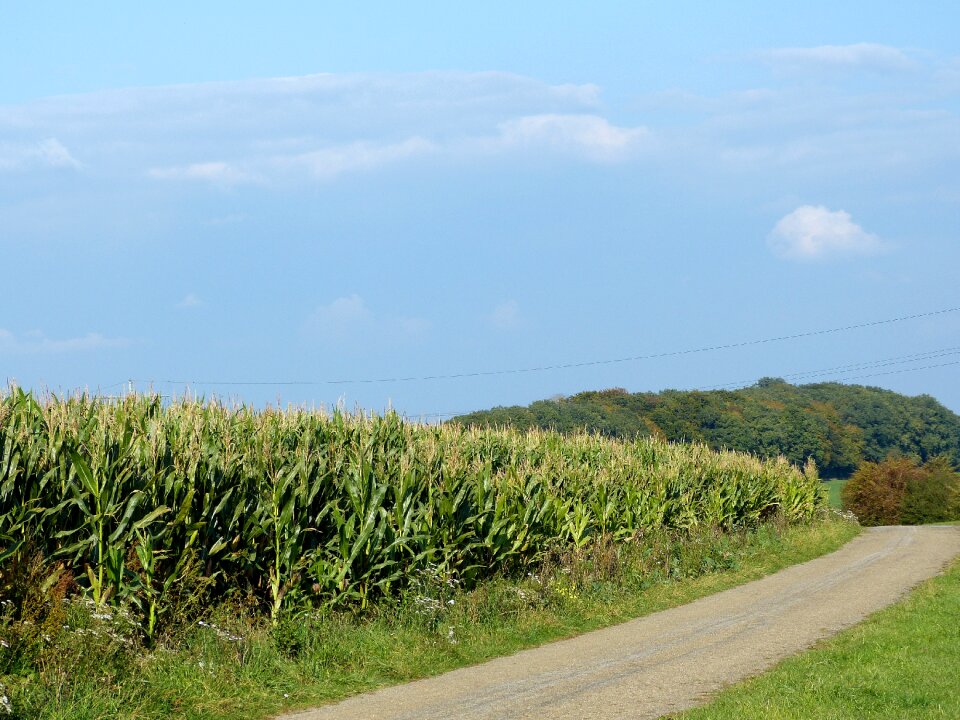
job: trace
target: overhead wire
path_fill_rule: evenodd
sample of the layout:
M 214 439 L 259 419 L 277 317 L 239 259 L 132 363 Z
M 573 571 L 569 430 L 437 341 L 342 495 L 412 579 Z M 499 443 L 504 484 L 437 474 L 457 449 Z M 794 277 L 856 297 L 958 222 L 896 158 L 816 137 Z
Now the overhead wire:
M 942 315 L 960 311 L 960 306 L 826 329 L 821 329 L 792 334 L 707 346 L 605 359 L 543 365 L 530 367 L 411 376 L 325 380 L 255 380 L 247 381 L 225 380 L 183 380 L 167 379 L 151 382 L 172 385 L 243 386 L 309 386 L 390 383 L 445 380 L 541 372 L 597 366 L 673 357 L 734 349 L 838 333 Z
M 837 366 L 823 369 L 791 373 L 778 376 L 784 379 L 801 379 L 809 377 L 815 377 L 835 372 L 850 372 L 907 363 L 944 357 L 960 354 L 960 347 L 951 347 L 925 352 L 876 360 Z M 752 384 L 756 380 L 744 380 L 709 386 L 701 389 L 710 390 L 715 390 L 741 387 Z
M 818 378 L 823 377 L 834 377 L 839 381 L 855 380 L 960 365 L 960 360 L 930 365 L 857 375 L 846 375 L 847 372 L 855 372 L 859 369 L 886 367 L 907 362 L 915 362 L 960 354 L 960 348 L 951 348 L 869 362 L 851 364 L 818 370 L 814 370 L 783 375 L 783 379 L 802 377 Z M 423 418 L 434 418 L 438 419 L 470 414 L 476 410 L 467 411 L 428 413 L 402 413 L 404 417 L 412 419 Z M 748 386 L 739 382 L 712 386 L 701 389 L 706 391 Z M 751 384 L 756 381 L 746 381 Z

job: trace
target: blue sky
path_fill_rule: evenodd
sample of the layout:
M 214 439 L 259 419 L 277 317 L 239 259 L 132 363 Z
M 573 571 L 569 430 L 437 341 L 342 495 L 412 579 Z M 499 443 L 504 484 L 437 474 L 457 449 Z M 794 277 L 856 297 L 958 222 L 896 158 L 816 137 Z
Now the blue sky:
M 951 3 L 871 3 L 868 13 L 850 3 L 605 3 L 489 3 L 467 10 L 448 3 L 333 5 L 318 4 L 167 3 L 155 9 L 2 2 L 0 30 L 0 375 L 39 389 L 114 388 L 128 378 L 168 393 L 191 388 L 260 404 L 273 401 L 382 408 L 389 404 L 412 414 L 457 412 L 619 385 L 632 391 L 700 387 L 848 366 L 810 379 L 850 378 L 912 394 L 929 393 L 959 411 L 960 311 L 809 338 L 711 352 L 527 373 L 369 383 L 328 381 L 421 377 L 578 363 L 734 343 L 959 307 L 957 269 L 960 264 L 960 11 Z M 216 385 L 205 381 L 305 381 L 302 385 Z

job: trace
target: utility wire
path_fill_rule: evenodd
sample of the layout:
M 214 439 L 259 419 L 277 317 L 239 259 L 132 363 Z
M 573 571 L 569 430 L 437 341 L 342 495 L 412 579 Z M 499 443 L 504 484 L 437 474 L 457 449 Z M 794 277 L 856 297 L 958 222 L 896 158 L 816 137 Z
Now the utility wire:
M 780 376 L 784 379 L 800 379 L 820 376 L 836 372 L 843 373 L 901 364 L 950 356 L 960 353 L 960 347 L 952 347 L 904 356 L 900 356 L 873 361 L 837 366 L 831 368 L 793 373 Z M 709 390 L 735 388 L 747 386 L 755 382 L 755 380 L 743 380 L 719 385 L 709 386 L 702 389 Z
M 331 380 L 247 381 L 183 380 L 159 380 L 162 384 L 185 385 L 250 386 L 303 386 L 365 384 L 445 380 L 541 372 L 623 363 L 688 355 L 741 348 L 831 334 L 936 316 L 960 311 L 960 306 L 833 328 L 816 330 L 793 334 L 702 347 L 608 359 L 536 366 L 532 367 L 416 376 L 400 376 L 388 378 L 347 379 Z
M 910 361 L 905 359 L 894 362 L 888 362 L 884 360 L 836 367 L 832 368 L 789 374 L 783 377 L 813 376 L 811 377 L 834 376 L 834 371 L 849 368 L 861 368 L 873 366 L 878 367 Z M 945 363 L 874 373 L 852 376 L 839 376 L 838 380 L 852 380 L 883 376 L 960 365 L 960 360 Z M 398 414 L 407 419 L 415 419 L 432 418 L 439 419 L 471 414 L 475 410 L 462 411 L 426 413 L 415 413 L 403 412 Z M 933 359 L 942 356 L 935 354 L 942 351 L 932 351 L 928 353 L 922 353 L 915 356 L 901 356 L 905 358 L 915 357 L 915 361 L 925 359 Z M 736 385 L 736 383 L 729 383 L 722 385 L 712 386 L 706 389 L 721 389 Z M 944 351 L 943 356 L 957 354 L 960 349 L 949 352 Z M 123 396 L 104 396 L 116 399 Z M 172 396 L 160 395 L 167 399 Z
M 960 360 L 946 363 L 910 368 L 906 368 L 902 369 L 856 376 L 843 377 L 837 378 L 840 380 L 851 380 L 882 376 L 938 368 L 960 365 Z
M 848 369 L 846 372 L 855 372 L 859 369 L 869 369 L 873 367 L 882 367 L 907 362 L 933 359 L 953 355 L 960 353 L 960 349 L 956 349 L 950 352 L 942 351 L 933 351 L 912 356 L 902 356 L 908 358 L 914 356 L 914 360 L 900 360 L 896 362 L 880 360 L 869 363 L 863 363 L 785 375 L 784 378 L 803 376 L 820 377 L 835 377 L 839 381 L 845 381 L 862 379 L 960 365 L 960 360 L 931 365 L 905 368 L 888 371 L 850 376 L 846 375 L 842 371 L 839 375 L 834 371 Z M 476 410 L 467 411 L 432 413 L 402 413 L 407 419 L 427 418 L 434 418 L 439 419 L 470 414 Z M 737 383 L 726 384 L 709 387 L 704 390 L 729 388 L 736 385 L 745 386 Z

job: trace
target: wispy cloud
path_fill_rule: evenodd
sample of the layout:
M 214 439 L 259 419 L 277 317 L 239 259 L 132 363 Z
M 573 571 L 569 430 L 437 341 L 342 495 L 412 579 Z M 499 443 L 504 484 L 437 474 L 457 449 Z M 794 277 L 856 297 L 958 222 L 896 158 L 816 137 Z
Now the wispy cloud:
M 334 180 L 350 172 L 371 172 L 435 153 L 470 163 L 479 149 L 503 155 L 533 145 L 543 152 L 580 155 L 605 160 L 620 157 L 640 136 L 639 129 L 619 128 L 598 114 L 600 88 L 591 84 L 548 84 L 532 78 L 505 73 L 430 73 L 318 75 L 246 81 L 128 89 L 46 99 L 19 106 L 0 107 L 0 135 L 47 137 L 43 142 L 21 140 L 0 147 L 0 167 L 79 167 L 74 155 L 54 138 L 65 131 L 86 157 L 96 158 L 97 174 L 130 181 L 140 179 L 226 188 L 247 184 L 284 185 Z
M 417 135 L 393 142 L 362 140 L 325 146 L 303 152 L 253 155 L 238 163 L 210 162 L 150 169 L 149 176 L 166 180 L 197 180 L 227 186 L 251 182 L 287 182 L 311 178 L 327 181 L 333 180 L 346 173 L 367 172 L 424 156 L 471 157 L 478 153 L 499 156 L 528 150 L 580 157 L 594 161 L 607 162 L 627 159 L 651 135 L 647 129 L 618 127 L 600 116 L 580 114 L 541 114 L 509 119 L 498 124 L 495 135 L 459 135 L 431 140 Z M 288 144 L 294 146 L 303 145 L 304 141 L 300 139 Z
M 374 313 L 359 294 L 354 294 L 340 297 L 315 309 L 309 316 L 304 324 L 304 334 L 309 338 L 337 342 L 342 342 L 358 336 L 373 337 L 394 341 L 408 340 L 421 336 L 429 330 L 430 323 L 422 318 L 394 315 L 383 315 Z
M 213 162 L 194 163 L 183 166 L 152 168 L 147 172 L 150 177 L 163 180 L 179 180 L 202 181 L 218 185 L 228 186 L 255 181 L 255 176 L 227 162 L 217 161 Z
M 319 306 L 306 321 L 308 329 L 321 334 L 340 335 L 348 331 L 358 329 L 372 320 L 372 314 L 361 297 L 356 294 L 338 298 L 327 304 Z
M 110 338 L 98 333 L 88 333 L 82 336 L 60 339 L 50 338 L 38 331 L 27 332 L 19 335 L 5 329 L 0 328 L 0 353 L 9 354 L 45 354 L 83 352 L 124 347 L 130 344 L 129 340 L 122 338 Z
M 179 309 L 191 309 L 200 307 L 204 305 L 204 303 L 199 296 L 192 292 L 186 295 L 177 303 L 176 307 Z
M 230 189 L 310 191 L 356 174 L 401 173 L 408 168 L 473 168 L 488 160 L 507 171 L 535 163 L 591 162 L 600 165 L 643 161 L 647 176 L 674 177 L 681 171 L 687 184 L 802 184 L 792 190 L 799 195 L 818 191 L 811 181 L 824 178 L 835 182 L 866 178 L 931 177 L 960 159 L 956 138 L 960 120 L 945 99 L 960 73 L 947 71 L 943 61 L 883 45 L 863 44 L 765 50 L 761 57 L 777 67 L 871 68 L 919 66 L 908 93 L 894 73 L 868 79 L 842 72 L 822 73 L 815 84 L 777 73 L 769 87 L 745 88 L 709 97 L 678 90 L 645 99 L 616 118 L 604 112 L 596 85 L 557 85 L 506 73 L 440 73 L 325 75 L 121 90 L 42 100 L 15 106 L 0 106 L 0 146 L 0 168 L 49 173 L 51 168 L 87 167 L 100 185 L 89 196 L 105 210 L 90 217 L 107 216 L 118 191 L 139 194 L 138 184 L 149 183 L 151 196 Z M 37 194 L 14 173 L 0 173 L 6 203 L 0 209 L 0 223 L 36 226 Z M 53 188 L 50 204 L 76 202 L 76 187 Z M 253 194 L 243 211 L 257 214 Z M 52 223 L 65 214 L 49 213 L 43 222 Z
M 650 136 L 650 131 L 645 127 L 627 128 L 615 126 L 604 118 L 596 115 L 580 114 L 540 114 L 511 119 L 500 124 L 501 139 L 505 148 L 520 146 L 534 146 L 540 148 L 550 148 L 566 152 L 581 153 L 590 158 L 600 160 L 622 160 Z
M 328 147 L 297 155 L 276 157 L 270 162 L 275 168 L 304 168 L 313 176 L 324 180 L 332 179 L 346 172 L 368 170 L 438 150 L 438 146 L 422 138 L 414 137 L 395 143 L 356 142 L 343 145 Z
M 774 252 L 785 259 L 796 260 L 819 260 L 837 257 L 871 255 L 883 250 L 885 245 L 877 236 L 866 231 L 851 219 L 850 214 L 842 210 L 832 211 L 822 206 L 803 205 L 799 207 L 779 220 L 768 238 Z
M 519 305 L 516 300 L 511 299 L 497 304 L 487 318 L 490 325 L 499 330 L 510 330 L 518 327 L 521 323 L 521 314 Z
M 81 165 L 61 142 L 55 138 L 51 137 L 35 142 L 0 143 L 0 171 L 35 168 L 58 168 L 79 169 Z
M 924 192 L 930 193 L 930 185 L 943 185 L 942 167 L 960 160 L 960 146 L 953 140 L 960 132 L 960 117 L 942 104 L 946 90 L 932 73 L 920 74 L 908 90 L 896 79 L 881 91 L 864 89 L 859 82 L 843 84 L 841 73 L 827 74 L 814 84 L 780 80 L 771 87 L 709 95 L 682 93 L 660 93 L 644 99 L 641 105 L 655 129 L 654 156 L 685 168 L 691 180 L 714 184 L 723 178 L 772 184 L 820 181 L 864 184 L 883 180 L 898 183 L 905 177 L 941 177 L 924 185 Z M 662 113 L 687 120 L 681 126 L 657 127 L 656 117 Z M 876 82 L 885 86 L 886 78 Z
M 40 142 L 37 146 L 36 155 L 42 163 L 50 167 L 80 168 L 80 164 L 71 154 L 66 147 L 55 138 L 49 138 Z
M 909 71 L 917 68 L 918 64 L 899 48 L 873 43 L 858 43 L 846 45 L 826 45 L 811 47 L 793 47 L 772 49 L 760 52 L 759 57 L 775 67 L 792 70 L 859 70 L 881 73 Z

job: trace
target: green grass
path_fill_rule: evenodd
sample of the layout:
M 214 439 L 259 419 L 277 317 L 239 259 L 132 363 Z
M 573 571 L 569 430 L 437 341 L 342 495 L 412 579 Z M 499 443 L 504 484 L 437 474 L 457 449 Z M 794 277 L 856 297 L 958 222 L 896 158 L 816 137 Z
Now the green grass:
M 849 479 L 833 479 L 831 480 L 824 480 L 822 484 L 826 487 L 828 494 L 828 502 L 830 507 L 837 509 L 842 509 L 841 493 L 843 488 Z
M 164 648 L 149 652 L 119 648 L 106 633 L 67 638 L 87 645 L 53 648 L 44 671 L 31 677 L 0 676 L 20 718 L 207 718 L 263 718 L 287 709 L 315 705 L 371 689 L 435 674 L 692 601 L 837 549 L 860 531 L 852 523 L 832 519 L 805 526 L 767 526 L 739 535 L 709 535 L 671 548 L 663 572 L 639 572 L 649 551 L 645 547 L 611 567 L 610 545 L 544 567 L 539 577 L 492 580 L 469 592 L 435 586 L 421 591 L 437 600 L 434 610 L 418 613 L 416 596 L 408 595 L 404 605 L 377 607 L 364 619 L 343 613 L 304 615 L 272 628 L 253 613 L 246 619 L 236 607 L 225 607 L 208 620 L 244 638 L 233 642 L 209 628 L 193 627 L 166 641 Z
M 947 573 L 923 584 L 904 600 L 804 654 L 788 659 L 771 672 L 725 691 L 711 705 L 676 716 L 685 720 L 720 720 L 749 718 L 778 719 L 799 718 L 838 719 L 890 718 L 907 719 L 960 718 L 960 560 Z

